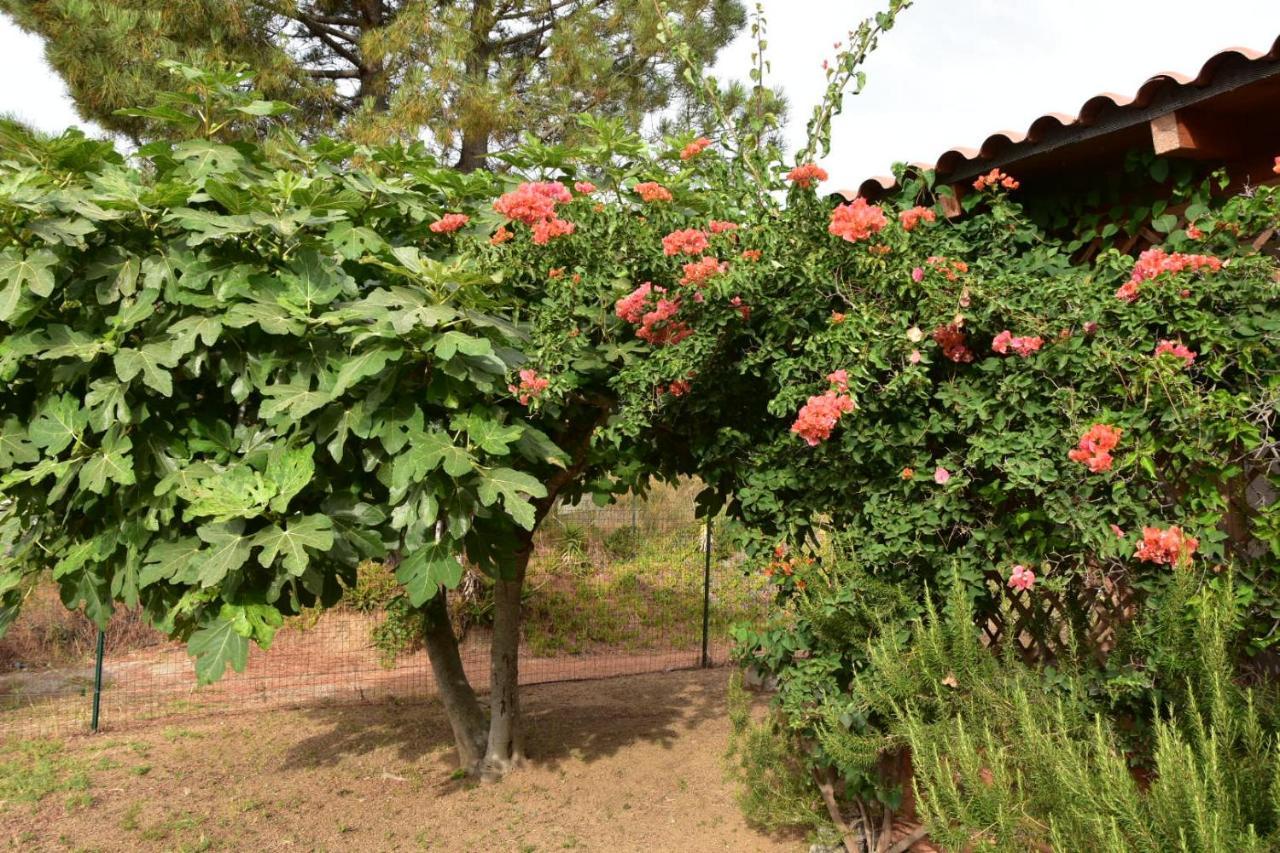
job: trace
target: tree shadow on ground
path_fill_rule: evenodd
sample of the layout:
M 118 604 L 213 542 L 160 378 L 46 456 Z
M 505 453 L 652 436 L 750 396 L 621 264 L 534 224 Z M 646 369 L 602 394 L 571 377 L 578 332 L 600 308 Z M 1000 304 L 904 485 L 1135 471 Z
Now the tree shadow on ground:
M 671 749 L 683 733 L 708 720 L 726 715 L 725 694 L 726 670 L 719 669 L 535 685 L 522 688 L 526 752 L 530 764 L 555 769 L 567 760 L 590 762 L 613 755 L 632 744 L 646 741 Z M 326 730 L 298 742 L 288 750 L 282 770 L 335 766 L 350 758 L 390 748 L 402 762 L 437 761 L 444 775 L 456 768 L 451 731 L 440 703 L 434 701 L 405 704 L 391 702 L 313 709 L 306 716 L 324 725 Z

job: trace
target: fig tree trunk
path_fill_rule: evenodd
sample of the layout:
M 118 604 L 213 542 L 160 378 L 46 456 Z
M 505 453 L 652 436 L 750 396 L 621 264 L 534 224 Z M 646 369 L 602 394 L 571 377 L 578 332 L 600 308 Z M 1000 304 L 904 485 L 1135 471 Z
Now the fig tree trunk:
M 519 766 L 524 759 L 519 700 L 519 653 L 521 629 L 522 589 L 532 546 L 531 538 L 524 541 L 516 555 L 516 569 L 514 578 L 495 580 L 493 634 L 491 639 L 490 714 L 487 747 L 480 775 L 487 780 L 497 779 Z
M 458 644 L 448 614 L 446 591 L 442 589 L 428 604 L 424 616 L 424 641 L 440 698 L 452 730 L 458 755 L 459 767 L 468 773 L 474 773 L 484 756 L 487 743 L 485 715 L 467 678 L 461 661 Z

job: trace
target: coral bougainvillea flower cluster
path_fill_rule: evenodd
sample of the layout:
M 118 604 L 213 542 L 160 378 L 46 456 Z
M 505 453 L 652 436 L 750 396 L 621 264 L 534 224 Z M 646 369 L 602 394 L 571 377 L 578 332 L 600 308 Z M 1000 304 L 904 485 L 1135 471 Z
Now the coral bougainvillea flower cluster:
M 528 406 L 532 401 L 540 396 L 550 385 L 549 380 L 539 375 L 538 371 L 531 369 L 521 369 L 519 373 L 520 384 L 512 384 L 508 386 L 510 393 L 516 395 L 521 405 Z
M 637 337 L 653 345 L 676 344 L 692 335 L 692 330 L 684 323 L 673 319 L 680 310 L 680 301 L 666 298 L 666 288 L 652 286 L 651 282 L 645 282 L 628 295 L 615 302 L 615 314 L 626 322 L 639 326 L 636 332 Z
M 712 256 L 705 256 L 697 261 L 683 265 L 683 276 L 679 282 L 683 285 L 703 286 L 711 278 L 727 271 L 728 265 Z
M 1163 248 L 1155 247 L 1143 252 L 1135 262 L 1130 280 L 1122 285 L 1115 293 L 1116 298 L 1126 302 L 1134 302 L 1138 297 L 1143 283 L 1153 280 L 1165 273 L 1174 274 L 1185 271 L 1195 271 L 1206 270 L 1213 273 L 1221 269 L 1222 261 L 1217 257 L 1206 255 L 1175 252 L 1166 252 Z
M 1167 355 L 1183 361 L 1183 367 L 1189 367 L 1194 363 L 1197 354 L 1184 345 L 1181 341 L 1167 340 L 1159 340 L 1153 354 L 1157 358 Z
M 1198 539 L 1187 535 L 1176 525 L 1163 530 L 1155 527 L 1144 527 L 1142 541 L 1137 544 L 1134 557 L 1139 560 L 1152 563 L 1173 565 L 1182 559 L 1189 559 L 1195 552 L 1199 544 Z
M 921 206 L 915 206 L 915 207 L 899 212 L 899 220 L 901 225 L 904 230 L 909 232 L 915 229 L 920 222 L 933 223 L 936 219 L 936 214 L 932 209 Z
M 848 385 L 847 371 L 838 370 L 828 375 L 827 379 L 832 387 L 822 395 L 811 396 L 799 412 L 796 420 L 790 430 L 805 440 L 812 447 L 828 439 L 842 416 L 855 410 L 857 405 L 847 393 Z
M 1012 191 L 1019 188 L 1020 184 L 1017 180 L 996 168 L 976 179 L 973 184 L 975 190 L 982 191 L 988 188 L 992 189 L 1001 188 Z
M 968 273 L 969 267 L 965 260 L 949 258 L 944 256 L 929 256 L 926 260 L 926 266 L 942 274 L 948 282 L 956 282 L 962 274 Z
M 711 220 L 708 224 L 708 230 L 713 234 L 719 234 L 731 232 L 738 230 L 740 226 L 736 222 L 720 220 Z
M 557 182 L 527 182 L 521 184 L 514 190 L 499 197 L 493 204 L 494 209 L 513 221 L 518 221 L 530 226 L 533 231 L 533 242 L 545 246 L 552 238 L 572 234 L 576 228 L 573 223 L 560 219 L 557 215 L 557 206 L 572 201 L 572 195 L 566 187 Z
M 656 182 L 641 182 L 634 185 L 634 191 L 639 194 L 642 200 L 647 203 L 664 202 L 671 202 L 673 199 L 673 194 L 667 188 Z
M 1095 423 L 1080 439 L 1076 448 L 1069 451 L 1068 456 L 1071 460 L 1084 464 L 1091 472 L 1098 473 L 1110 470 L 1113 463 L 1113 458 L 1110 452 L 1116 447 L 1123 433 L 1122 429 L 1101 423 Z
M 705 137 L 701 137 L 686 145 L 681 151 L 680 156 L 681 160 L 689 160 L 701 153 L 712 144 L 710 139 Z
M 666 256 L 681 254 L 697 255 L 705 251 L 709 246 L 709 240 L 707 234 L 699 229 L 682 229 L 670 233 L 662 238 L 663 251 Z
M 459 213 L 450 213 L 441 217 L 441 219 L 433 223 L 429 226 L 429 230 L 435 233 L 452 233 L 457 231 L 464 227 L 470 220 L 467 215 Z
M 797 165 L 787 175 L 787 179 L 799 187 L 808 189 L 817 182 L 828 180 L 828 173 L 822 168 L 812 163 Z
M 1040 336 L 1014 337 L 1009 330 L 1003 330 L 993 338 L 992 348 L 995 352 L 1002 355 L 1011 351 L 1024 358 L 1028 357 L 1042 347 L 1044 341 Z
M 832 211 L 828 232 L 849 242 L 856 242 L 867 239 L 882 230 L 888 221 L 881 207 L 869 204 L 862 198 L 856 198 L 852 203 L 839 205 Z
M 785 544 L 778 544 L 773 550 L 773 558 L 762 570 L 763 576 L 772 578 L 774 577 L 793 578 L 801 568 L 813 565 L 815 561 L 811 555 L 802 557 L 789 555 L 789 550 Z M 806 584 L 803 579 L 795 578 L 795 586 L 800 589 L 804 589 Z
M 973 353 L 967 346 L 967 337 L 959 324 L 954 321 L 948 324 L 940 326 L 933 331 L 932 338 L 941 349 L 946 358 L 957 363 L 971 363 L 974 359 Z

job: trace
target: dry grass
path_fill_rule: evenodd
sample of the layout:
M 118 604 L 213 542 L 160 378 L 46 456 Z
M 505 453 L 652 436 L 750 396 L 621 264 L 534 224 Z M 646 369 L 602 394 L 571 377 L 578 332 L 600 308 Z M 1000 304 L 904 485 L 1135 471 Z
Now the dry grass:
M 325 709 L 283 710 L 197 720 L 180 728 L 157 726 L 62 741 L 8 742 L 0 751 L 0 841 L 22 850 L 240 850 L 645 851 L 795 851 L 804 849 L 800 838 L 763 835 L 747 826 L 725 781 L 723 758 L 728 736 L 723 669 L 532 687 L 525 692 L 530 765 L 499 785 L 477 785 L 455 777 L 447 726 L 436 704 L 367 704 Z

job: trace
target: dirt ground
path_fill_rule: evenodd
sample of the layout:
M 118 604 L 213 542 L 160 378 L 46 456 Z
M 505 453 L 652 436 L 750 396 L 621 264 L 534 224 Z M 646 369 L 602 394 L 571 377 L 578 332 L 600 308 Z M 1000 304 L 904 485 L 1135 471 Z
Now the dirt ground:
M 382 703 L 224 715 L 185 721 L 181 727 L 145 726 L 52 742 L 7 743 L 0 757 L 0 843 L 21 850 L 220 850 L 645 851 L 802 851 L 803 838 L 764 835 L 746 824 L 723 773 L 728 727 L 725 705 L 726 668 L 534 686 L 524 689 L 530 765 L 498 785 L 482 785 L 455 778 L 448 726 L 438 705 Z

